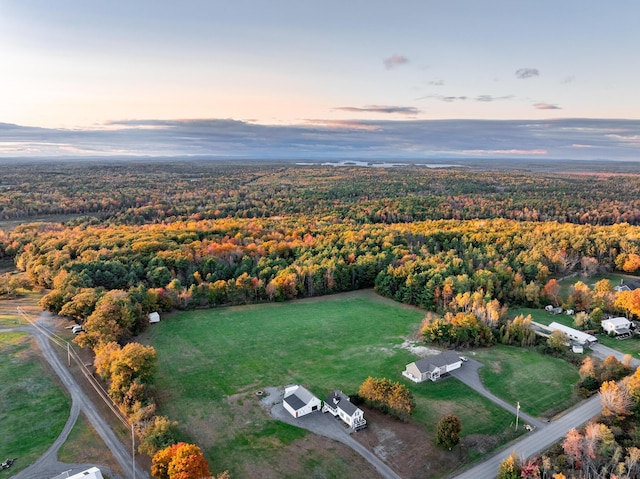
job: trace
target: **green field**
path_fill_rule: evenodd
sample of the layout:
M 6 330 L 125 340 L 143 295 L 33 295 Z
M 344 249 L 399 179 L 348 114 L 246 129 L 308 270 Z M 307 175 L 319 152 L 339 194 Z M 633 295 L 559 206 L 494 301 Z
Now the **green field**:
M 332 389 L 341 389 L 351 395 L 368 376 L 386 377 L 403 382 L 401 372 L 407 363 L 417 358 L 400 346 L 406 337 L 414 332 L 425 312 L 379 297 L 369 290 L 326 297 L 281 303 L 187 312 L 174 315 L 151 328 L 146 339 L 158 350 L 159 366 L 157 385 L 161 412 L 180 422 L 184 431 L 188 431 L 205 449 L 211 462 L 237 471 L 243 461 L 255 461 L 258 455 L 266 461 L 272 461 L 273 451 L 305 436 L 305 432 L 247 412 L 247 401 L 255 401 L 254 392 L 267 386 L 279 386 L 300 382 L 323 399 Z M 417 409 L 413 417 L 432 432 L 438 420 L 448 412 L 458 415 L 464 426 L 463 435 L 500 433 L 511 422 L 513 417 L 453 378 L 439 383 L 408 384 L 416 396 Z M 250 426 L 239 426 L 240 419 Z
M 545 417 L 550 414 L 556 413 L 572 405 L 578 400 L 574 394 L 574 386 L 579 378 L 576 367 L 561 359 L 541 354 L 534 350 L 501 345 L 496 345 L 490 349 L 476 351 L 474 358 L 482 362 L 485 366 L 480 369 L 480 375 L 484 385 L 493 393 L 508 402 L 515 405 L 519 400 L 522 410 L 534 416 Z
M 69 415 L 70 402 L 52 378 L 52 374 L 42 363 L 40 359 L 34 352 L 36 348 L 31 338 L 26 333 L 16 332 L 0 333 L 0 422 L 2 429 L 0 436 L 0 458 L 19 458 L 11 469 L 0 472 L 0 479 L 16 473 L 37 459 L 51 444 L 60 433 Z
M 635 276 L 620 274 L 607 274 L 605 275 L 597 275 L 590 278 L 584 278 L 580 275 L 573 276 L 562 281 L 560 281 L 561 289 L 560 295 L 564 300 L 569 296 L 571 287 L 577 282 L 580 281 L 584 283 L 592 289 L 595 283 L 603 279 L 609 279 L 613 287 L 614 286 L 619 285 L 622 279 L 639 279 Z

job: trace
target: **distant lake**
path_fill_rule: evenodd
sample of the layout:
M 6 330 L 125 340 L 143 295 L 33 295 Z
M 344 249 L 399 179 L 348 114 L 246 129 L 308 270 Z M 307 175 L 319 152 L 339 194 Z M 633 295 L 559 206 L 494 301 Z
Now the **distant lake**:
M 388 168 L 406 166 L 422 166 L 428 168 L 449 168 L 462 167 L 462 165 L 456 164 L 441 164 L 419 163 L 397 163 L 379 162 L 356 160 L 341 160 L 343 161 L 327 162 L 296 162 L 295 165 L 306 166 L 318 166 L 316 165 L 325 166 L 356 166 L 376 168 Z

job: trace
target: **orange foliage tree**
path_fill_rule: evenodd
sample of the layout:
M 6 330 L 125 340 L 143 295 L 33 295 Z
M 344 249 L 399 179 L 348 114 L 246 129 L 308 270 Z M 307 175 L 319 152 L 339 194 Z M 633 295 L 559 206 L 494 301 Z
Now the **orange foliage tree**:
M 159 479 L 205 479 L 211 477 L 208 463 L 204 457 L 200 448 L 197 445 L 180 442 L 159 451 L 153 456 L 151 472 L 153 477 Z

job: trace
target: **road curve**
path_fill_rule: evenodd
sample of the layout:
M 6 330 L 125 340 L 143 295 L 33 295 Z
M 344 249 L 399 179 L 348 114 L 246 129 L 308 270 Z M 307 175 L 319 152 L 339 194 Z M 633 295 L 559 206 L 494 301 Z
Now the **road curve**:
M 45 358 L 59 377 L 61 381 L 71 396 L 72 404 L 70 417 L 61 434 L 50 448 L 34 463 L 14 476 L 14 479 L 49 479 L 57 474 L 61 474 L 72 468 L 72 474 L 85 469 L 87 465 L 73 465 L 57 462 L 57 452 L 59 448 L 65 441 L 75 421 L 72 416 L 77 419 L 79 412 L 83 412 L 128 477 L 133 477 L 131 452 L 121 442 L 108 424 L 98 412 L 89 398 L 54 351 L 46 333 L 42 328 L 49 317 L 45 312 L 38 319 L 39 327 L 33 325 L 23 329 L 30 332 L 38 344 Z M 136 464 L 135 474 L 136 478 L 149 479 L 149 474 Z M 113 479 L 120 479 L 113 472 L 108 472 Z

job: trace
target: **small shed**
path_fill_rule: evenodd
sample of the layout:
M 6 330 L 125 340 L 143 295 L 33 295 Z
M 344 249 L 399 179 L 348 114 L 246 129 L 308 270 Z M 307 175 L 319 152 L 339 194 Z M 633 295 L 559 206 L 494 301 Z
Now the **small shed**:
M 293 417 L 297 418 L 321 409 L 321 400 L 318 398 L 305 388 L 299 385 L 286 386 L 283 401 L 283 406 Z
M 160 322 L 160 316 L 158 312 L 152 312 L 148 314 L 149 323 L 151 324 Z

